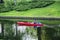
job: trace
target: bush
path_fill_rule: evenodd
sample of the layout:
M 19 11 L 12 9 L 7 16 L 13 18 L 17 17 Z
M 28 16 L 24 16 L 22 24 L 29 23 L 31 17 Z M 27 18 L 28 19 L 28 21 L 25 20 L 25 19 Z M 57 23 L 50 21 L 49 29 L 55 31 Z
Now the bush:
M 32 3 L 32 7 L 33 6 L 36 8 L 46 7 L 47 6 L 55 2 L 53 1 L 33 1 Z
M 0 12 L 4 11 L 3 10 L 3 8 L 5 8 L 4 4 L 0 4 Z
M 5 4 L 5 8 L 6 7 L 11 10 L 13 10 L 15 6 L 14 3 L 15 2 L 11 2 L 7 1 Z
M 6 12 L 10 11 L 10 7 L 9 10 L 7 6 L 6 8 L 3 3 L 1 6 L 0 4 L 0 12 Z
M 27 4 L 30 4 L 28 2 L 24 2 L 24 3 L 21 2 L 17 4 L 15 8 L 15 10 L 20 11 L 24 11 L 32 8 L 29 7 L 31 6 Z
M 14 6 L 12 2 L 5 2 L 7 3 L 0 4 L 0 12 L 7 12 L 13 10 Z
M 55 2 L 53 1 L 43 1 L 37 0 L 39 1 L 31 1 L 27 2 L 29 1 L 23 2 L 17 2 L 17 4 L 15 6 L 13 1 L 6 1 L 4 4 L 0 4 L 0 12 L 7 12 L 13 10 L 19 11 L 23 11 L 35 8 L 38 8 L 45 7 Z
M 45 7 L 55 2 L 53 1 L 33 1 L 29 2 L 23 2 L 17 3 L 16 10 L 18 11 L 22 11 L 30 9 L 37 8 Z
M 30 9 L 29 6 L 30 5 L 24 5 L 20 4 L 22 5 L 16 7 L 17 12 L 18 11 L 22 11 Z

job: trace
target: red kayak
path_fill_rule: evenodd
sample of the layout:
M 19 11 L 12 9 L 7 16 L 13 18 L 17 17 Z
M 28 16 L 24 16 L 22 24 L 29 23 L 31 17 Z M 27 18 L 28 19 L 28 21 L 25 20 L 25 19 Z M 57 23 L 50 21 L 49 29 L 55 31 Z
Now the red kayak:
M 42 24 L 36 24 L 29 22 L 18 22 L 16 23 L 20 26 L 40 26 L 40 27 L 44 25 Z

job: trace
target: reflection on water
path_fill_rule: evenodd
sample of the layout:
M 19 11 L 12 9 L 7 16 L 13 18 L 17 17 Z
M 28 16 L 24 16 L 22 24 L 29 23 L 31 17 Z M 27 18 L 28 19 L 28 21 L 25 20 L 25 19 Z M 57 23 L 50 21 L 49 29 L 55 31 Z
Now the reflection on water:
M 24 32 L 26 32 L 26 28 L 28 27 L 25 26 L 17 26 L 17 30 L 21 32 L 22 33 L 25 33 L 24 35 L 23 35 L 22 39 L 25 40 L 36 40 L 38 39 L 31 36 L 31 35 L 26 33 Z M 16 28 L 15 24 L 13 24 L 14 28 Z
M 34 38 L 30 35 L 26 34 L 23 36 L 23 40 L 37 40 L 37 38 Z
M 1 29 L 1 23 L 0 26 L 0 34 L 2 32 Z
M 36 40 L 38 39 L 31 36 L 31 35 L 26 33 L 24 32 L 26 32 L 26 28 L 28 27 L 24 26 L 17 26 L 17 30 L 21 32 L 22 33 L 25 33 L 24 35 L 22 36 L 22 40 Z M 15 30 L 15 36 L 16 34 L 16 28 L 15 24 L 11 25 L 13 26 L 13 30 Z M 1 32 L 1 23 L 0 25 L 0 34 Z

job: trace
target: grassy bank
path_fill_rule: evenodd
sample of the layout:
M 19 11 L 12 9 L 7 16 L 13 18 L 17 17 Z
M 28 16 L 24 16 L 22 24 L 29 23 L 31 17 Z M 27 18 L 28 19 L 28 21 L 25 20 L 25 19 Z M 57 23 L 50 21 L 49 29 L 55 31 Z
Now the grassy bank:
M 34 17 L 60 17 L 60 2 L 57 2 L 49 6 L 42 8 L 38 8 L 32 9 L 25 11 L 9 11 L 11 12 L 0 13 L 0 16 L 21 16 Z M 38 20 L 38 22 L 41 22 L 45 24 L 60 24 L 60 21 L 54 20 L 56 21 L 52 20 L 53 21 L 44 20 L 40 21 L 42 20 Z M 24 21 L 31 21 L 31 22 L 35 20 L 21 20 Z M 13 21 L 22 21 L 20 20 L 10 20 Z
M 2 13 L 0 13 L 0 16 L 21 16 L 34 17 L 41 17 L 39 16 L 48 17 L 60 17 L 60 2 L 57 2 L 47 7 L 42 8 L 38 8 L 32 9 L 25 11 L 13 11 Z

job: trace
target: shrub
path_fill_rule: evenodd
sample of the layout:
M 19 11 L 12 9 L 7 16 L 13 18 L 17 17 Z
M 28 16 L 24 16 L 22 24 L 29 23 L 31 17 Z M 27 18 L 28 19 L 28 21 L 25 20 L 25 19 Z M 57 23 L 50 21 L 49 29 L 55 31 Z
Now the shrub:
M 22 11 L 30 9 L 29 8 L 29 6 L 25 5 L 24 5 L 20 4 L 22 5 L 16 7 L 17 12 L 18 11 Z
M 11 2 L 7 1 L 5 4 L 5 8 L 6 7 L 11 10 L 13 10 L 15 6 L 14 3 L 15 2 Z
M 5 4 L 0 4 L 0 11 L 1 13 L 4 7 L 5 9 L 4 5 Z
M 16 10 L 18 11 L 22 11 L 30 9 L 37 8 L 45 7 L 55 2 L 53 1 L 32 1 L 28 2 L 23 2 L 17 3 Z
M 30 1 L 22 2 L 17 2 L 17 4 L 15 6 L 13 1 L 7 1 L 3 4 L 0 4 L 0 12 L 7 12 L 13 10 L 19 11 L 23 11 L 35 8 L 38 8 L 45 7 L 55 2 L 53 1 L 43 1 L 38 0 L 34 1 Z
M 3 3 L 1 6 L 0 4 L 0 12 L 7 12 L 11 10 L 7 8 L 9 7 L 5 7 Z
M 29 3 L 27 2 L 22 3 L 22 1 L 20 4 L 19 2 L 15 8 L 15 10 L 20 11 L 24 11 L 30 9 L 31 9 Z
M 14 6 L 12 2 L 5 2 L 7 3 L 0 4 L 0 12 L 7 12 L 13 10 Z

